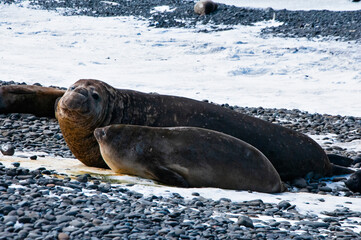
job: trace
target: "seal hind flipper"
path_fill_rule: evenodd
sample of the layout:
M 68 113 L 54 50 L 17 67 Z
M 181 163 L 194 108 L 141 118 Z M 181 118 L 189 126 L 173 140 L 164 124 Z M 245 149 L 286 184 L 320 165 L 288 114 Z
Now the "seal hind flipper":
M 151 175 L 155 176 L 155 179 L 162 183 L 166 183 L 167 185 L 171 185 L 179 187 L 186 187 L 184 188 L 190 187 L 189 183 L 185 180 L 183 176 L 169 168 L 161 166 L 154 166 L 151 171 Z
M 330 163 L 332 164 L 332 176 L 335 175 L 341 175 L 354 173 L 355 171 L 346 167 L 341 166 L 334 164 Z
M 352 165 L 353 161 L 353 159 L 339 155 L 335 154 L 327 154 L 327 156 L 330 162 L 336 165 L 337 165 L 345 167 L 350 167 Z

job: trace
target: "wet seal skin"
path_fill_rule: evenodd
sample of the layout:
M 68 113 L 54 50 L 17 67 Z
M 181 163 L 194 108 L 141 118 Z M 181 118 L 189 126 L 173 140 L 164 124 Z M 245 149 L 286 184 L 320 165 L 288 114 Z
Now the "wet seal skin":
M 65 92 L 64 90 L 60 90 L 55 88 L 48 87 L 44 87 L 33 85 L 7 85 L 5 86 L 0 86 L 0 113 L 28 113 L 33 114 L 39 117 L 54 117 L 54 107 L 57 99 L 61 97 Z
M 322 148 L 308 136 L 290 129 L 213 104 L 186 98 L 157 94 L 149 94 L 131 90 L 116 89 L 99 80 L 83 79 L 72 85 L 58 102 L 56 114 L 62 133 L 70 149 L 77 158 L 88 166 L 101 167 L 107 167 L 101 156 L 97 142 L 93 134 L 94 129 L 114 124 L 125 124 L 158 127 L 190 126 L 209 129 L 227 134 L 244 141 L 260 150 L 271 162 L 283 180 L 287 180 L 302 177 L 311 172 L 321 176 L 329 176 L 334 174 L 335 167 L 331 164 Z M 349 170 L 338 167 L 335 173 L 343 174 Z
M 269 160 L 256 148 L 236 138 L 213 130 L 191 127 L 178 127 L 164 128 L 117 124 L 95 129 L 94 134 L 99 144 L 101 153 L 108 166 L 117 173 L 134 175 L 155 180 L 165 184 L 183 187 L 214 187 L 241 190 L 250 190 L 269 193 L 277 193 L 284 189 L 279 175 Z

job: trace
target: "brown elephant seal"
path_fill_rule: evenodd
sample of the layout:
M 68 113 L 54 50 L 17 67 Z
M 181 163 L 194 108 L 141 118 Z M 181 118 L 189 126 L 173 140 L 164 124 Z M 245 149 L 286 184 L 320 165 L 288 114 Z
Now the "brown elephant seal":
M 212 187 L 241 190 L 250 190 L 271 193 L 282 192 L 283 186 L 279 175 L 268 159 L 256 148 L 234 137 L 212 130 L 190 127 L 180 127 L 164 128 L 117 124 L 95 129 L 94 133 L 100 147 L 101 155 L 110 168 L 117 173 L 134 175 L 155 180 L 164 184 L 185 187 Z
M 44 87 L 32 85 L 7 85 L 0 87 L 0 113 L 30 113 L 40 117 L 54 117 L 54 108 L 56 100 L 63 95 L 66 91 L 54 88 L 48 87 Z
M 287 180 L 302 177 L 311 172 L 321 176 L 328 176 L 333 174 L 333 167 L 322 148 L 313 140 L 305 135 L 284 127 L 225 108 L 217 105 L 181 97 L 163 95 L 159 94 L 148 94 L 130 90 L 116 89 L 101 81 L 87 79 L 78 81 L 70 87 L 58 103 L 56 114 L 62 132 L 66 142 L 75 156 L 86 165 L 98 167 L 107 167 L 101 157 L 98 145 L 93 133 L 96 128 L 116 124 L 126 124 L 159 127 L 189 126 L 210 129 L 230 135 L 250 144 L 260 150 L 271 162 L 283 180 Z
M 218 6 L 218 4 L 212 1 L 208 0 L 202 0 L 198 2 L 197 2 L 194 7 L 194 11 L 196 14 L 203 15 L 209 14 L 214 11 L 217 10 Z

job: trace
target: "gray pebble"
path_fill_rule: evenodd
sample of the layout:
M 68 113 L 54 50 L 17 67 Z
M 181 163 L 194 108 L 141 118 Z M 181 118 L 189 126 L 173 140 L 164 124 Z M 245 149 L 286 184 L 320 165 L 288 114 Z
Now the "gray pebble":
M 290 207 L 292 205 L 287 201 L 284 200 L 282 201 L 277 205 L 279 209 L 286 209 Z
M 3 155 L 11 156 L 14 155 L 15 151 L 15 149 L 14 145 L 13 145 L 9 143 L 4 143 L 6 144 L 1 144 L 0 146 L 0 150 Z
M 251 228 L 254 228 L 253 222 L 249 217 L 245 216 L 242 216 L 238 217 L 238 219 L 237 224 L 240 225 Z
M 69 240 L 70 238 L 68 234 L 66 233 L 61 232 L 61 233 L 58 234 L 58 240 Z

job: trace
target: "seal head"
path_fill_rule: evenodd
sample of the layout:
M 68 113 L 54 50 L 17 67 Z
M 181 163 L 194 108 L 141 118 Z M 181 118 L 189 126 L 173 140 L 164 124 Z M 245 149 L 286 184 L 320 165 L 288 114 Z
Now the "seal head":
M 71 86 L 70 86 L 63 96 L 58 102 L 56 110 L 56 118 L 57 118 L 63 135 L 70 149 L 77 158 L 86 165 L 97 167 L 108 167 L 101 158 L 98 147 L 93 135 L 94 129 L 101 126 L 105 126 L 109 124 L 113 116 L 113 112 L 116 95 L 115 90 L 106 83 L 94 80 L 80 80 Z M 117 113 L 117 117 L 121 119 L 121 114 Z

